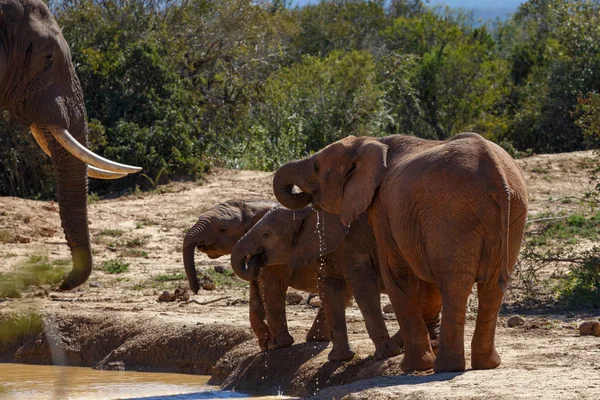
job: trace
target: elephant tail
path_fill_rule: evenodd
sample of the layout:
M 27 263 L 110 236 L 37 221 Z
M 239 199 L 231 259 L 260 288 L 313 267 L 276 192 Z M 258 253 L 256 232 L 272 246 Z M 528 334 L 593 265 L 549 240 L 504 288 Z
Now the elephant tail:
M 512 190 L 505 186 L 505 191 L 497 199 L 500 207 L 501 225 L 501 259 L 499 281 L 500 288 L 504 294 L 510 282 L 509 265 L 509 236 L 510 214 L 510 206 L 512 194 Z

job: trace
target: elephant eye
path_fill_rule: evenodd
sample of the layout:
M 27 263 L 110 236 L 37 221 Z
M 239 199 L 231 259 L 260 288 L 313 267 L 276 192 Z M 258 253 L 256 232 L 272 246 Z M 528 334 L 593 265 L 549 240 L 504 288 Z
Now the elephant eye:
M 220 229 L 219 227 L 219 232 L 226 232 L 227 230 L 227 228 L 225 227 L 221 227 Z
M 270 232 L 266 231 L 262 233 L 262 238 L 264 239 L 268 239 L 270 234 L 268 233 Z
M 54 55 L 50 54 L 46 56 L 46 61 L 45 68 L 49 68 L 53 63 L 53 56 Z
M 319 167 L 318 162 L 315 161 L 314 164 L 314 169 L 317 174 L 319 171 Z

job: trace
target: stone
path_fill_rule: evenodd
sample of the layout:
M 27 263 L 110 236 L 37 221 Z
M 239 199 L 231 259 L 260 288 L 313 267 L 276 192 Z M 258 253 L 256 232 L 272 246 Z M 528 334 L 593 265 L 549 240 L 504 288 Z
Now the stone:
M 178 301 L 189 301 L 190 297 L 190 295 L 187 289 L 183 288 L 178 288 L 177 290 L 176 288 L 174 295 Z
M 596 336 L 600 336 L 600 322 L 596 321 L 586 321 L 579 325 L 579 334 L 582 336 L 592 335 Z
M 322 306 L 322 302 L 321 299 L 317 296 L 313 297 L 312 297 L 309 302 L 309 305 L 313 307 L 320 307 Z
M 89 287 L 92 288 L 101 288 L 101 284 L 99 282 L 95 281 L 91 281 L 89 284 Z
M 176 296 L 168 291 L 163 291 L 158 298 L 158 301 L 161 302 L 170 302 L 175 300 L 176 298 Z
M 389 303 L 383 307 L 383 312 L 387 314 L 394 313 L 394 311 L 393 306 Z
M 287 293 L 286 299 L 288 304 L 291 305 L 296 305 L 300 303 L 304 300 L 304 296 L 301 293 L 294 291 Z
M 208 280 L 204 280 L 202 283 L 202 288 L 205 290 L 213 290 L 215 289 L 215 285 L 212 281 Z
M 507 324 L 508 327 L 512 328 L 524 325 L 525 324 L 525 320 L 521 316 L 515 315 L 513 316 L 512 316 L 508 319 Z

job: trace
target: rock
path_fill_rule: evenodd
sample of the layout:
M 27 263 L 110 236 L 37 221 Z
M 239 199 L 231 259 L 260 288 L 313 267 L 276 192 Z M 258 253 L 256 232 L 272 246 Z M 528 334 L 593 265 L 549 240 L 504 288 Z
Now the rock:
M 158 297 L 158 301 L 161 302 L 170 302 L 175 300 L 176 298 L 176 296 L 168 291 L 163 291 L 161 295 Z
M 321 299 L 317 296 L 313 297 L 312 297 L 309 302 L 309 305 L 313 307 L 321 307 L 322 303 Z
M 389 303 L 383 307 L 383 312 L 387 314 L 394 313 L 394 310 L 391 304 Z
M 301 293 L 293 291 L 288 293 L 287 292 L 286 300 L 287 298 L 287 303 L 290 305 L 296 305 L 300 303 L 304 300 L 304 296 Z
M 217 265 L 218 266 L 214 266 L 214 271 L 220 274 L 224 274 L 226 269 L 226 267 L 225 266 Z
M 215 285 L 212 281 L 208 280 L 204 280 L 202 283 L 202 288 L 205 290 L 213 290 L 215 289 Z
M 89 283 L 89 287 L 94 288 L 100 288 L 101 286 L 101 284 L 100 283 L 96 281 L 93 281 Z
M 525 323 L 525 321 L 521 316 L 515 315 L 513 316 L 512 316 L 508 319 L 507 324 L 508 327 L 512 328 L 524 325 Z
M 175 298 L 179 301 L 189 301 L 190 297 L 190 295 L 187 289 L 183 288 L 180 288 L 176 289 L 174 294 Z
M 579 325 L 579 332 L 581 336 L 585 336 L 589 335 L 600 336 L 600 322 L 596 321 L 586 321 Z
M 93 368 L 97 369 L 113 371 L 124 371 L 125 369 L 124 362 L 122 361 L 112 361 L 102 365 L 98 365 Z

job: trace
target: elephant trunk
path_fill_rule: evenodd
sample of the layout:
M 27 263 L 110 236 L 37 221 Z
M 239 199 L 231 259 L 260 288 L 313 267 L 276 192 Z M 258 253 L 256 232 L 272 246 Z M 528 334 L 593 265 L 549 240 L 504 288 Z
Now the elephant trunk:
M 297 193 L 293 193 L 294 184 L 300 187 L 306 182 L 306 178 L 312 173 L 312 158 L 306 158 L 306 159 L 289 162 L 278 170 L 274 176 L 273 183 L 274 194 L 279 202 L 286 207 L 292 209 L 297 209 L 305 207 L 312 202 L 312 197 L 309 193 L 303 192 Z
M 258 260 L 261 257 L 250 250 L 249 241 L 242 238 L 235 245 L 231 254 L 231 266 L 236 275 L 242 279 L 248 281 L 257 280 L 260 271 L 260 268 Z M 252 257 L 246 266 L 246 259 L 249 254 Z
M 195 266 L 195 248 L 202 243 L 204 234 L 208 225 L 209 221 L 203 218 L 201 218 L 187 233 L 184 239 L 183 250 L 183 257 L 185 270 L 190 289 L 197 294 L 199 290 L 199 284 L 196 273 Z
M 60 290 L 70 290 L 83 284 L 91 274 L 92 268 L 92 257 L 87 215 L 87 194 L 88 188 L 87 165 L 72 155 L 53 139 L 49 144 L 52 155 L 52 161 L 57 179 L 56 190 L 62 227 L 72 256 L 73 268 L 61 284 Z M 87 125 L 85 119 L 85 110 L 74 121 L 71 126 L 74 136 L 80 143 L 87 145 Z

